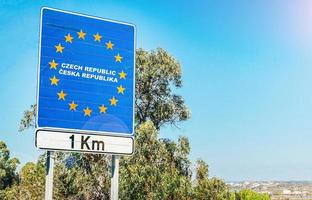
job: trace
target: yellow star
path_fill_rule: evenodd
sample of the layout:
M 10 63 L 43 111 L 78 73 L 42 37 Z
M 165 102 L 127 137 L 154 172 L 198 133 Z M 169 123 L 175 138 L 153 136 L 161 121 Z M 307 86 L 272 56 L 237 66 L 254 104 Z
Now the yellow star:
M 120 79 L 126 79 L 126 75 L 128 75 L 123 71 L 119 73 Z
M 86 33 L 81 30 L 79 31 L 81 32 L 77 32 L 78 36 L 78 39 L 83 39 L 84 41 Z
M 100 41 L 102 37 L 101 34 L 100 36 L 98 32 L 97 34 L 93 35 L 94 37 L 94 41 L 96 41 L 100 42 Z
M 90 118 L 92 110 L 87 107 L 86 109 L 83 109 L 84 113 L 84 116 L 89 116 Z
M 106 113 L 107 107 L 103 106 L 105 105 L 103 104 L 98 108 L 100 109 L 100 113 Z
M 55 46 L 56 50 L 56 52 L 58 52 L 62 53 L 64 48 L 66 47 L 61 46 L 60 42 L 59 44 Z
M 118 91 L 118 95 L 120 93 L 124 94 L 124 92 L 126 88 L 124 88 L 121 84 L 118 88 L 117 86 Z
M 57 86 L 59 79 L 58 80 L 55 76 L 51 78 L 50 77 L 51 85 L 56 85 Z
M 56 68 L 58 64 L 59 63 L 56 63 L 53 59 L 50 63 L 49 61 L 50 69 L 58 69 Z
M 68 42 L 72 43 L 73 38 L 70 34 L 69 32 L 68 34 L 64 36 L 66 40 L 66 42 Z
M 121 62 L 121 61 L 123 57 L 120 56 L 119 53 L 115 56 L 115 61 L 117 62 Z
M 76 105 L 74 101 L 73 101 L 69 104 L 70 108 L 69 107 L 70 111 L 74 110 L 75 112 L 78 105 L 77 103 Z
M 65 97 L 67 94 L 63 92 L 63 89 L 61 92 L 57 93 L 58 97 L 58 100 L 65 100 Z
M 114 95 L 110 100 L 111 104 L 112 105 L 116 106 L 118 101 L 119 100 L 115 99 Z
M 105 42 L 107 49 L 113 49 L 114 44 L 110 41 L 106 43 Z

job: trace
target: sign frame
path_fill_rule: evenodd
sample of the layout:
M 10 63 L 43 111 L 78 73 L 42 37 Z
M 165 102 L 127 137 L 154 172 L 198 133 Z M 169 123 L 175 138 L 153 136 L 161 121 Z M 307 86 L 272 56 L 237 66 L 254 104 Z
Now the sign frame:
M 36 130 L 51 130 L 59 132 L 60 131 L 64 131 L 68 132 L 69 131 L 78 133 L 83 134 L 91 134 L 106 135 L 111 136 L 130 137 L 134 137 L 135 131 L 134 118 L 135 120 L 135 69 L 136 61 L 135 63 L 136 45 L 136 28 L 135 24 L 120 21 L 104 18 L 84 14 L 76 12 L 69 11 L 57 9 L 49 7 L 42 7 L 41 10 L 40 15 L 40 19 L 39 42 L 39 58 L 37 72 L 37 84 L 36 101 L 37 105 L 36 114 L 36 118 L 35 122 L 36 132 L 38 131 Z M 121 24 L 134 27 L 133 28 L 134 32 L 133 49 L 134 47 L 133 56 L 133 95 L 132 93 L 133 99 L 133 108 L 132 117 L 133 121 L 132 126 L 132 133 L 125 133 L 109 132 L 90 130 L 74 129 L 68 128 L 46 127 L 39 127 L 38 124 L 38 118 L 39 106 L 40 79 L 40 75 L 41 55 L 42 33 L 42 24 L 43 12 L 45 9 L 74 15 L 93 19 Z
M 37 132 L 42 130 L 49 131 L 57 132 L 60 134 L 65 133 L 82 134 L 103 136 L 120 137 L 132 138 L 132 154 L 126 154 L 115 152 L 98 152 L 86 151 L 88 152 L 83 151 L 63 150 L 59 149 L 43 148 L 38 148 L 41 149 L 54 151 L 55 150 L 59 151 L 74 152 L 89 153 L 102 154 L 125 155 L 132 155 L 134 152 L 135 121 L 135 82 L 136 78 L 135 74 L 136 62 L 136 43 L 137 37 L 136 33 L 137 29 L 135 24 L 125 22 L 111 19 L 98 17 L 91 15 L 84 14 L 77 12 L 68 11 L 44 6 L 40 11 L 40 18 L 39 39 L 38 56 L 37 79 L 36 102 L 37 106 L 36 110 L 35 127 L 35 145 L 37 148 Z M 93 19 L 125 25 L 133 27 L 133 75 L 132 73 L 133 79 L 133 92 L 132 97 L 133 95 L 132 116 L 132 133 L 125 133 L 111 132 L 91 130 L 76 129 L 68 128 L 46 127 L 38 127 L 39 111 L 39 107 L 40 79 L 41 53 L 42 43 L 42 26 L 43 12 L 45 9 L 59 12 L 74 15 Z

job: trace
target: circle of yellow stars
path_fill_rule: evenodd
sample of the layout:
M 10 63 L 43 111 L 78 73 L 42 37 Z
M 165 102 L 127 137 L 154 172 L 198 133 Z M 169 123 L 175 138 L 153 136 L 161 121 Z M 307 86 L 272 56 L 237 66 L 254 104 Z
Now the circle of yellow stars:
M 57 98 L 61 101 L 65 101 L 68 94 L 63 90 L 60 90 L 57 94 Z M 77 111 L 78 103 L 73 100 L 68 103 L 69 108 L 69 111 Z M 89 117 L 91 117 L 93 110 L 87 106 L 87 107 L 83 108 L 82 110 L 84 114 L 84 116 Z M 59 43 L 54 46 L 56 51 L 56 53 L 58 53 L 62 54 L 65 48 L 61 43 Z M 98 32 L 92 35 L 95 43 L 100 43 L 102 42 L 102 34 L 101 36 Z M 50 70 L 57 70 L 57 66 L 59 65 L 56 60 L 52 59 L 48 64 L 50 65 Z M 68 34 L 64 35 L 65 41 L 65 43 L 69 43 L 72 44 L 74 39 L 74 37 L 69 33 Z M 55 75 L 52 77 L 50 77 L 51 86 L 57 86 L 60 81 L 60 79 L 58 79 Z M 80 30 L 77 34 L 78 40 L 85 40 L 87 33 L 82 30 Z M 100 114 L 104 114 L 106 113 L 108 108 L 105 104 L 100 104 L 98 108 Z M 113 50 L 115 45 L 111 40 L 108 40 L 105 44 L 107 50 Z M 114 96 L 113 96 L 109 99 L 110 103 L 110 106 L 117 106 L 118 102 L 118 99 Z M 116 88 L 117 90 L 117 95 L 120 94 L 124 95 L 126 88 L 121 85 L 120 85 Z M 123 58 L 118 52 L 114 57 L 116 63 L 121 63 Z M 118 74 L 119 74 L 119 80 L 124 79 L 125 81 L 127 74 L 122 69 Z

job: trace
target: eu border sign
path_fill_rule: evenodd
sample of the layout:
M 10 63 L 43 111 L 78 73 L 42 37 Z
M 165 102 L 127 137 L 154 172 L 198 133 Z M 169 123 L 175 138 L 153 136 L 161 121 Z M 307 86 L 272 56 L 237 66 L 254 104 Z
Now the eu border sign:
M 36 146 L 41 149 L 120 154 L 132 154 L 133 150 L 134 120 L 135 43 L 135 26 L 131 24 L 109 20 L 91 16 L 48 8 L 42 8 L 41 14 L 38 79 L 36 133 Z

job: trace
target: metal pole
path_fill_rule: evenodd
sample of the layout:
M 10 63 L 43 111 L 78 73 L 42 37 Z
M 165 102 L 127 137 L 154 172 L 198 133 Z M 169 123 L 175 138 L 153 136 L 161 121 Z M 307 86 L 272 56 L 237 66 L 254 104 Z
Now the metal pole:
M 118 200 L 119 182 L 118 177 L 119 179 L 119 156 L 115 155 L 112 155 L 112 168 L 111 185 L 111 190 L 110 199 L 113 200 Z
M 46 164 L 46 174 L 45 191 L 45 200 L 52 200 L 53 198 L 53 178 L 54 160 L 54 152 L 52 151 L 47 151 Z

